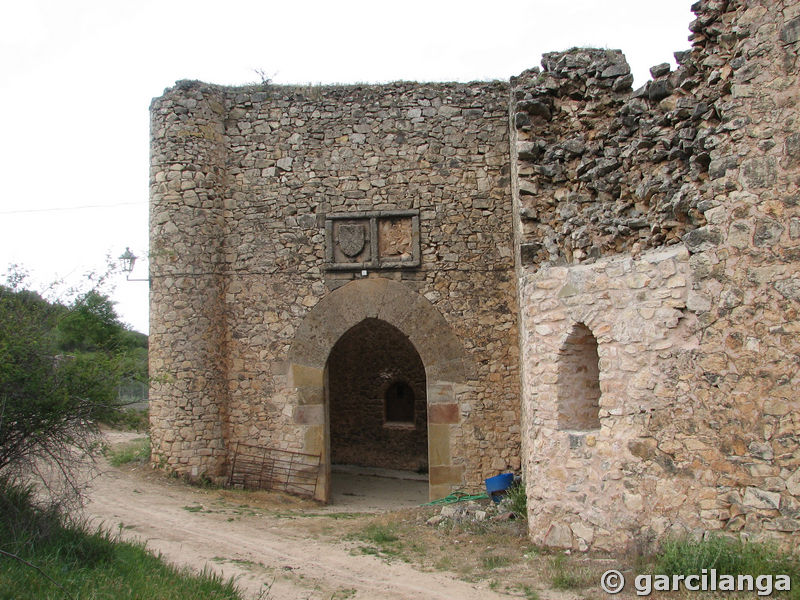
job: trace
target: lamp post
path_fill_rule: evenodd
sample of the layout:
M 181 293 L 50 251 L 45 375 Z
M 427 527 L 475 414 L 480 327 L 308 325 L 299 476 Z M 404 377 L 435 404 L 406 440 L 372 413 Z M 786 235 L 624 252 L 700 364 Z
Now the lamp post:
M 126 281 L 149 281 L 149 278 L 140 279 L 138 278 L 131 278 L 130 275 L 132 272 L 136 261 L 138 257 L 132 253 L 128 246 L 125 251 L 119 258 L 122 269 L 126 274 Z

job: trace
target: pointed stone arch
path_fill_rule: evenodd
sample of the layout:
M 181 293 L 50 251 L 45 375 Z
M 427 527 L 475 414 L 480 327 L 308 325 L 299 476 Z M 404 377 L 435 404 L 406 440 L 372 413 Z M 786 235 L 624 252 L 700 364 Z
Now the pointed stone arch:
M 407 336 L 423 361 L 427 382 L 428 424 L 429 496 L 433 499 L 442 497 L 464 484 L 463 466 L 454 463 L 452 436 L 461 419 L 456 393 L 467 386 L 469 370 L 464 348 L 443 315 L 425 298 L 401 283 L 383 278 L 354 280 L 327 295 L 306 315 L 298 328 L 288 355 L 289 385 L 296 391 L 297 403 L 294 412 L 294 424 L 305 429 L 304 451 L 321 454 L 324 467 L 324 481 L 318 493 L 319 500 L 329 501 L 330 495 L 330 451 L 328 406 L 326 400 L 326 363 L 335 344 L 348 330 L 366 319 L 378 319 L 391 325 Z

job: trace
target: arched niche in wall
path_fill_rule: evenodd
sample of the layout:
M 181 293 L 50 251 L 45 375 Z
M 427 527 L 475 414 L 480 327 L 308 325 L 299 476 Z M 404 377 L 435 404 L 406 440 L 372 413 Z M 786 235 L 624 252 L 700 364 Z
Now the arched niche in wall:
M 584 323 L 575 323 L 559 351 L 557 388 L 558 398 L 558 428 L 562 430 L 592 430 L 600 428 L 599 409 L 599 400 L 601 393 L 599 383 L 599 361 L 597 340 L 589 328 Z

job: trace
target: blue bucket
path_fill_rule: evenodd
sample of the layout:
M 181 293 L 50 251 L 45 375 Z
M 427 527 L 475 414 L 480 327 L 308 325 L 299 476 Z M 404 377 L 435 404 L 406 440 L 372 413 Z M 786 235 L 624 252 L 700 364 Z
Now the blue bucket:
M 513 473 L 507 473 L 491 477 L 485 480 L 485 484 L 487 492 L 491 499 L 496 503 L 498 503 L 506 490 L 512 485 L 514 477 Z

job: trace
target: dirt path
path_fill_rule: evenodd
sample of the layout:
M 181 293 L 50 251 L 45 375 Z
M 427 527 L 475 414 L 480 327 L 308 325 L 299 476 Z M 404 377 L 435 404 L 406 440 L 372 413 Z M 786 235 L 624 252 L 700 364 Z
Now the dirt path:
M 344 541 L 338 533 L 346 530 L 347 521 L 336 506 L 324 507 L 275 496 L 197 489 L 152 473 L 143 467 L 113 467 L 103 464 L 101 474 L 93 483 L 86 514 L 127 539 L 143 539 L 151 550 L 162 554 L 168 561 L 197 570 L 209 568 L 227 578 L 233 576 L 249 597 L 278 600 L 350 598 L 359 599 L 436 599 L 487 600 L 510 597 L 493 591 L 483 583 L 468 583 L 447 573 L 420 571 L 403 562 L 390 562 L 356 552 L 357 543 Z M 356 498 L 356 511 L 373 510 L 373 506 Z M 399 503 L 416 501 L 414 493 L 409 499 L 397 499 Z

